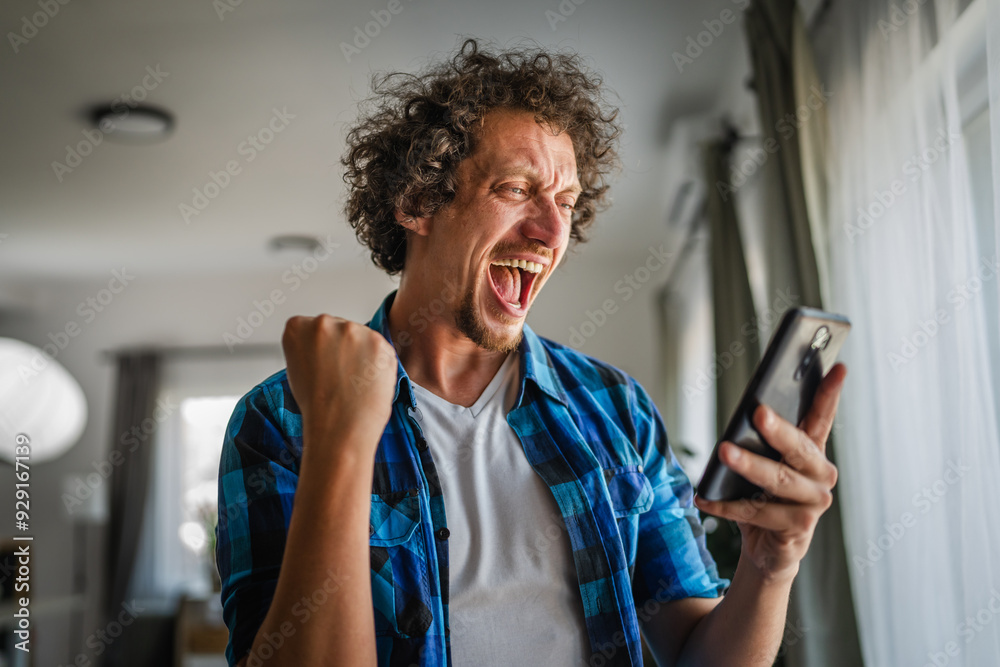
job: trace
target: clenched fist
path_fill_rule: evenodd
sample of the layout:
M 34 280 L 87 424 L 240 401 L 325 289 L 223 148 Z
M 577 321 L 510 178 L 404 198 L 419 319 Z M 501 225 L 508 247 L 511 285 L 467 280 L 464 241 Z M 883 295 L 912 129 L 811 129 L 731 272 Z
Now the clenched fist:
M 282 339 L 290 388 L 303 416 L 303 434 L 332 443 L 363 443 L 371 448 L 359 453 L 372 456 L 390 416 L 396 377 L 396 354 L 391 344 L 379 333 L 362 324 L 324 314 L 316 317 L 296 316 L 288 319 Z

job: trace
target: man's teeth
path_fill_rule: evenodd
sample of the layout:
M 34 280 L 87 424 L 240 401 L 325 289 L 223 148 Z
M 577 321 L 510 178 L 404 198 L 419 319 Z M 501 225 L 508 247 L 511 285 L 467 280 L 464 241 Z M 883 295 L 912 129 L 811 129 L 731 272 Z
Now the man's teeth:
M 493 265 L 504 266 L 510 266 L 522 269 L 534 274 L 540 273 L 544 266 L 541 264 L 530 261 L 506 259 L 492 262 Z

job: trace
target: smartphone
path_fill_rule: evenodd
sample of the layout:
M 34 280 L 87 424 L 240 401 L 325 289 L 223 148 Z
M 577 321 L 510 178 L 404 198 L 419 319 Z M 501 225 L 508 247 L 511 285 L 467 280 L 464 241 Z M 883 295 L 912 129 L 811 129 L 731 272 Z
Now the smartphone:
M 709 500 L 731 500 L 754 497 L 761 489 L 727 467 L 719 458 L 719 447 L 722 441 L 729 441 L 748 450 L 778 461 L 782 455 L 767 443 L 753 425 L 752 415 L 761 403 L 768 405 L 781 417 L 793 424 L 800 425 L 810 408 L 821 381 L 833 366 L 851 327 L 849 320 L 844 316 L 806 307 L 796 307 L 786 311 L 768 344 L 764 356 L 758 364 L 720 440 L 716 444 L 697 490 L 698 495 Z

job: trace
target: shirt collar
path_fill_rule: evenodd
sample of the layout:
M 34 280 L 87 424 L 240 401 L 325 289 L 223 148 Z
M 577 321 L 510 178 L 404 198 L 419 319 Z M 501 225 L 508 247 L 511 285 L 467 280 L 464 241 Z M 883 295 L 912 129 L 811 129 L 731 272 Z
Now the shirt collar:
M 568 397 L 560 380 L 551 363 L 551 359 L 542 339 L 525 323 L 523 327 L 523 336 L 519 347 L 521 384 L 514 407 L 520 407 L 524 394 L 527 380 L 533 381 L 538 388 L 564 405 L 568 405 Z M 393 345 L 389 328 L 388 313 L 397 291 L 393 291 L 387 295 L 367 326 L 383 335 Z M 403 399 L 408 407 L 415 408 L 415 402 L 410 380 L 403 367 L 397 353 L 397 379 L 393 402 Z

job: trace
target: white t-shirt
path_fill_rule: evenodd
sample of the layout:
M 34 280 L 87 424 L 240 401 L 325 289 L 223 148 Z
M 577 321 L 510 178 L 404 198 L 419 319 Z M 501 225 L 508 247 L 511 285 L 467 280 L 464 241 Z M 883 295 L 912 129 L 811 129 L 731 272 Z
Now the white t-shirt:
M 518 665 L 548 666 L 585 665 L 590 652 L 578 583 L 565 524 L 550 490 L 530 465 L 516 435 L 505 419 L 517 396 L 519 368 L 517 351 L 511 353 L 475 404 L 469 407 L 452 404 L 414 383 L 417 418 L 434 459 L 442 487 L 448 528 L 450 585 L 449 622 L 453 663 L 459 667 L 478 667 Z

